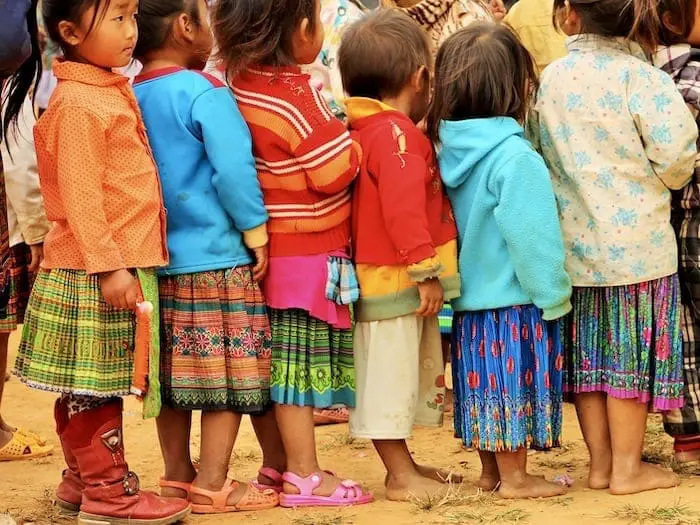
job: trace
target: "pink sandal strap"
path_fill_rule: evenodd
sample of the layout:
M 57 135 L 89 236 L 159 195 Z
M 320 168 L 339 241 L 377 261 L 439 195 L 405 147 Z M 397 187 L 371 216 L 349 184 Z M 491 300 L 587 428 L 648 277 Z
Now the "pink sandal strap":
M 169 488 L 181 490 L 185 492 L 189 495 L 192 487 L 192 483 L 181 482 L 175 481 L 166 480 L 165 478 L 160 478 L 159 485 L 160 488 Z
M 303 478 L 291 472 L 285 472 L 283 475 L 283 481 L 295 486 L 299 491 L 299 496 L 312 496 L 314 490 L 320 486 L 322 482 L 322 478 L 321 475 L 316 473 L 311 475 L 306 478 Z
M 283 485 L 283 474 L 270 467 L 263 467 L 258 470 L 260 475 L 264 476 L 270 479 L 277 485 Z
M 294 486 L 299 490 L 299 494 L 280 494 L 280 504 L 284 507 L 338 506 L 346 506 L 370 503 L 373 499 L 372 493 L 364 492 L 358 483 L 347 479 L 342 481 L 330 496 L 313 495 L 313 491 L 322 484 L 322 473 L 316 473 L 304 478 L 290 472 L 285 472 L 283 476 L 284 481 Z

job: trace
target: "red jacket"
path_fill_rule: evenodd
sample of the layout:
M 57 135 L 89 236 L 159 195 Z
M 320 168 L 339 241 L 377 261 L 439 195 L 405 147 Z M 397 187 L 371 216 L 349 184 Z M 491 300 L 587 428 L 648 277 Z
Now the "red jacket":
M 456 238 L 457 233 L 453 214 L 443 188 L 433 148 L 431 142 L 405 114 L 393 110 L 379 112 L 351 121 L 351 128 L 354 140 L 360 143 L 363 153 L 360 173 L 354 189 L 352 209 L 352 235 L 355 261 L 359 264 L 410 266 L 435 256 L 436 248 Z

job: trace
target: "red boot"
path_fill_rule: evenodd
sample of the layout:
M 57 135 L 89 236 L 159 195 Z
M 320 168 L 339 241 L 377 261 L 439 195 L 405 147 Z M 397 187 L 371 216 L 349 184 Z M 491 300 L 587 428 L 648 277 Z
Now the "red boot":
M 177 522 L 187 516 L 191 510 L 189 503 L 185 500 L 173 498 L 162 498 L 152 493 L 139 490 L 139 478 L 129 470 L 124 458 L 124 450 L 122 438 L 122 401 L 119 401 L 83 412 L 71 418 L 63 435 L 66 443 L 77 459 L 81 479 L 85 483 L 78 523 L 83 525 L 166 525 Z
M 65 461 L 68 468 L 63 471 L 62 476 L 62 480 L 56 490 L 56 504 L 67 514 L 74 515 L 78 513 L 80 509 L 82 497 L 82 492 L 85 486 L 80 477 L 77 460 L 66 443 L 62 435 L 66 429 L 69 421 L 68 414 L 67 403 L 63 400 L 59 398 L 55 404 L 55 411 L 56 431 L 59 437 L 63 450 Z

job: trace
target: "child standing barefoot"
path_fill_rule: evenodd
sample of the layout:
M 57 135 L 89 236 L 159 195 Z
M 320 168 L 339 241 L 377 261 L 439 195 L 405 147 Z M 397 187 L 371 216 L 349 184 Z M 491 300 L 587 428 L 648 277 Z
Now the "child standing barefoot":
M 256 510 L 277 506 L 278 498 L 274 490 L 263 491 L 250 484 L 227 480 L 229 462 L 243 413 L 270 419 L 275 429 L 269 390 L 270 368 L 270 333 L 264 297 L 257 283 L 267 269 L 267 216 L 253 160 L 250 135 L 230 90 L 221 82 L 201 72 L 211 52 L 212 41 L 206 0 L 141 0 L 139 16 L 140 35 L 135 55 L 145 66 L 135 81 L 135 92 L 141 108 L 160 175 L 168 217 L 168 245 L 171 257 L 170 265 L 159 273 L 162 336 L 161 367 L 164 407 L 157 421 L 166 474 L 161 483 L 164 495 L 189 496 L 195 513 Z M 199 470 L 195 471 L 190 456 L 190 429 L 193 410 L 202 410 Z M 278 433 L 274 455 L 264 446 L 264 466 L 277 471 L 284 471 L 284 455 Z
M 137 38 L 137 1 L 121 2 L 97 0 L 43 0 L 43 17 L 51 38 L 62 46 L 66 58 L 53 63 L 58 85 L 48 108 L 34 129 L 38 163 L 47 216 L 54 223 L 45 241 L 45 258 L 30 298 L 16 364 L 17 375 L 31 387 L 62 394 L 55 406 L 56 425 L 67 467 L 56 493 L 60 507 L 80 513 L 78 521 L 83 524 L 115 525 L 138 520 L 155 525 L 165 525 L 180 520 L 190 512 L 189 502 L 179 499 L 165 499 L 139 489 L 139 480 L 125 462 L 122 422 L 122 396 L 129 394 L 132 378 L 135 325 L 134 308 L 144 299 L 158 303 L 155 268 L 168 263 L 165 241 L 165 214 L 157 174 L 135 98 L 126 78 L 110 70 L 129 64 Z
M 219 0 L 214 10 L 213 24 L 220 55 L 243 115 L 250 128 L 257 171 L 269 216 L 270 252 L 269 271 L 265 283 L 265 296 L 270 308 L 272 337 L 271 394 L 288 461 L 281 506 L 348 505 L 367 503 L 373 500 L 357 483 L 337 477 L 319 467 L 315 447 L 313 409 L 339 404 L 355 406 L 355 381 L 349 304 L 357 298 L 356 281 L 348 253 L 350 234 L 350 186 L 358 171 L 359 151 L 342 123 L 336 118 L 298 65 L 314 62 L 324 41 L 319 0 Z
M 368 16 L 346 30 L 339 53 L 339 64 L 345 90 L 350 95 L 347 104 L 350 126 L 363 150 L 363 162 L 353 197 L 353 249 L 361 295 L 357 304 L 354 349 L 357 378 L 357 407 L 351 411 L 350 426 L 352 436 L 371 439 L 387 471 L 386 494 L 389 500 L 407 500 L 412 496 L 433 495 L 443 491 L 450 474 L 415 464 L 406 444 L 414 423 L 439 427 L 443 419 L 444 369 L 437 315 L 445 299 L 459 296 L 459 279 L 456 266 L 456 228 L 439 177 L 432 145 L 415 124 L 425 117 L 430 93 L 431 52 L 425 34 L 408 16 L 395 10 L 384 10 Z
M 682 190 L 672 194 L 672 221 L 678 240 L 680 256 L 679 261 L 679 273 L 682 303 L 681 328 L 683 336 L 683 368 L 685 383 L 685 404 L 681 409 L 663 414 L 665 430 L 674 438 L 674 447 L 676 458 L 679 462 L 694 462 L 700 460 L 700 278 L 700 243 L 700 166 L 696 165 L 692 181 Z M 663 24 L 659 37 L 660 47 L 653 56 L 654 64 L 672 77 L 700 127 L 700 41 L 700 3 L 696 0 L 660 0 L 658 10 Z
M 676 475 L 641 461 L 648 410 L 667 411 L 683 406 L 681 309 L 676 238 L 670 222 L 671 190 L 685 187 L 692 175 L 696 154 L 697 125 L 669 76 L 649 64 L 638 42 L 650 49 L 659 36 L 654 2 L 650 0 L 556 0 L 555 9 L 559 25 L 568 35 L 568 55 L 544 70 L 534 117 L 541 150 L 551 171 L 560 211 L 567 256 L 567 269 L 574 283 L 573 304 L 567 335 L 565 390 L 573 394 L 582 431 L 590 453 L 589 487 L 596 489 L 608 488 L 616 495 L 674 486 L 680 482 Z
M 528 111 L 529 89 L 537 83 L 532 58 L 509 28 L 490 23 L 477 23 L 447 39 L 437 55 L 434 97 L 428 119 L 429 133 L 439 147 L 440 170 L 456 217 L 460 240 L 459 269 L 462 280 L 462 296 L 452 302 L 454 310 L 452 358 L 455 395 L 455 430 L 466 446 L 478 448 L 483 467 L 479 486 L 508 498 L 550 497 L 565 493 L 565 488 L 526 473 L 527 447 L 544 449 L 559 445 L 562 419 L 562 355 L 560 319 L 570 311 L 571 282 L 564 269 L 564 250 L 553 190 L 545 164 L 524 137 L 522 124 Z

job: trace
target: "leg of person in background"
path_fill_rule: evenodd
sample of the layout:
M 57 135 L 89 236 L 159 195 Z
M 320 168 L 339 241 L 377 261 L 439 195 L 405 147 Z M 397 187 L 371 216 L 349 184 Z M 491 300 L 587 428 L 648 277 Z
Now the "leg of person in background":
M 276 419 L 274 410 L 270 409 L 266 414 L 258 416 L 251 416 L 251 421 L 263 454 L 262 468 L 260 469 L 257 479 L 258 487 L 262 489 L 268 488 L 272 488 L 278 492 L 282 490 L 282 476 L 287 468 L 287 461 L 284 447 Z
M 165 467 L 165 472 L 160 484 L 162 496 L 185 498 L 189 497 L 189 487 L 196 476 L 196 471 L 192 462 L 190 450 L 190 439 L 192 415 L 192 411 L 174 409 L 169 407 L 163 406 L 160 414 L 156 420 L 159 439 Z
M 599 392 L 585 393 L 575 395 L 575 405 L 580 427 L 589 452 L 590 461 L 588 483 L 589 489 L 604 489 L 609 487 L 612 468 L 612 456 L 610 432 L 608 425 L 606 394 Z
M 527 449 L 523 447 L 514 452 L 499 452 L 495 454 L 500 476 L 499 495 L 507 499 L 539 498 L 559 496 L 566 493 L 566 487 L 556 483 L 550 482 L 540 477 L 528 474 L 526 469 L 527 459 Z
M 610 492 L 617 495 L 632 494 L 657 489 L 670 488 L 680 484 L 680 478 L 674 473 L 657 466 L 642 462 L 642 455 L 648 412 L 648 403 L 639 403 L 637 399 L 617 399 L 608 395 L 607 400 L 607 410 L 612 450 L 612 473 L 610 479 Z
M 8 351 L 9 334 L 4 333 L 0 333 L 0 375 L 3 379 L 0 383 L 0 411 L 1 409 L 5 383 L 7 379 L 6 375 L 7 371 Z M 9 443 L 13 436 L 14 429 L 5 423 L 0 412 L 0 450 Z

